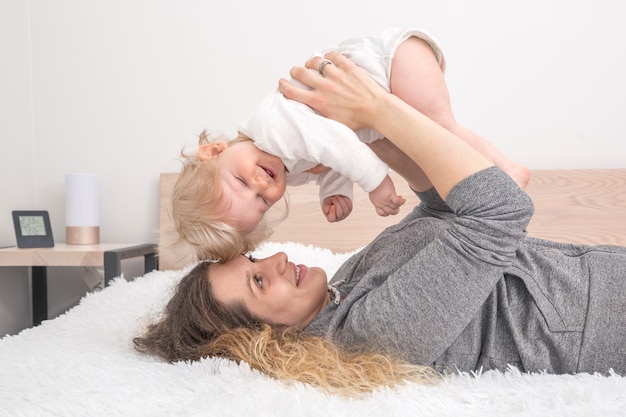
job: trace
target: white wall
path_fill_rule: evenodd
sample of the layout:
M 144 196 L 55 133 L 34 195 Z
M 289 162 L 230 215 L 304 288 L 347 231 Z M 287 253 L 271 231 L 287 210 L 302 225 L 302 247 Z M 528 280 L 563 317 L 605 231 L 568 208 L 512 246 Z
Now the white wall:
M 230 132 L 293 65 L 302 63 L 312 51 L 348 37 L 370 34 L 389 26 L 424 27 L 438 38 L 449 60 L 447 76 L 457 120 L 494 142 L 511 157 L 533 168 L 577 168 L 626 167 L 626 147 L 622 138 L 622 114 L 626 107 L 626 48 L 622 45 L 626 37 L 619 0 L 533 0 L 518 2 L 453 0 L 449 1 L 391 0 L 385 2 L 366 0 L 320 0 L 304 2 L 282 0 L 217 2 L 182 0 L 0 0 L 0 172 L 2 176 L 0 204 L 0 246 L 14 244 L 11 209 L 45 209 L 50 212 L 56 241 L 64 241 L 64 173 L 83 171 L 97 172 L 101 183 L 101 241 L 106 242 L 154 242 L 158 225 L 158 173 L 178 170 L 177 156 L 182 146 L 194 146 L 195 135 L 205 128 Z M 0 334 L 16 332 L 29 324 L 28 286 L 25 268 L 0 269 Z M 80 297 L 70 282 L 60 295 L 75 292 L 70 297 Z M 53 305 L 67 305 L 67 299 L 51 300 Z

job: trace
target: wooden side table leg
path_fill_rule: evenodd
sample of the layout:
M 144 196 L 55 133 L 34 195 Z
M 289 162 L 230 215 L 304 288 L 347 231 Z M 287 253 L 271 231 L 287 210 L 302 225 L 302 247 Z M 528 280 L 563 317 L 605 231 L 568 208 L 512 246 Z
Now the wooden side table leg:
M 32 284 L 31 292 L 32 298 L 32 304 L 33 326 L 39 325 L 43 320 L 47 320 L 48 316 L 47 293 L 47 266 L 31 266 Z

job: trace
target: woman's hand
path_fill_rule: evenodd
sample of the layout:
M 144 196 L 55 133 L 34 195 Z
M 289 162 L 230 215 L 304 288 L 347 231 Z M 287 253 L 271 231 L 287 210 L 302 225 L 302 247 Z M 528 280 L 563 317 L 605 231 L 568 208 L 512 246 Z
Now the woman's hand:
M 305 62 L 305 67 L 299 66 L 293 67 L 290 72 L 292 78 L 310 87 L 312 90 L 306 90 L 293 85 L 283 78 L 279 82 L 279 89 L 286 97 L 303 103 L 318 111 L 324 116 L 340 122 L 355 130 L 366 127 L 374 127 L 379 112 L 377 108 L 388 93 L 381 88 L 371 77 L 347 58 L 336 52 L 330 52 L 323 57 L 314 57 Z M 325 65 L 323 69 L 323 76 L 317 71 L 321 62 L 326 59 L 331 61 L 333 65 Z

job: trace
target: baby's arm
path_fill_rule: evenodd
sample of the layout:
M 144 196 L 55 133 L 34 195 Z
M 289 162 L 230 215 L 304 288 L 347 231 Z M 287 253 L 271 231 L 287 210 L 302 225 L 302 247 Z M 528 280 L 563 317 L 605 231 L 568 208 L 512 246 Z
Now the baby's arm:
M 317 114 L 308 106 L 285 98 L 280 92 L 276 91 L 265 98 L 257 110 L 238 128 L 241 132 L 254 139 L 257 147 L 269 153 L 280 157 L 289 171 L 293 173 L 307 165 L 306 170 L 311 168 L 320 163 L 348 178 L 367 192 L 372 191 L 383 179 L 388 172 L 388 166 L 365 143 L 361 142 L 355 132 L 346 126 Z M 329 193 L 326 197 L 340 193 Z
M 406 201 L 403 197 L 397 195 L 393 182 L 389 176 L 386 176 L 382 183 L 375 189 L 369 193 L 369 198 L 375 208 L 378 215 L 382 216 L 395 215 L 399 213 L 399 209 Z
M 287 184 L 291 186 L 297 186 L 305 184 L 314 180 L 319 187 L 320 204 L 324 215 L 329 222 L 337 222 L 343 220 L 351 213 L 353 205 L 352 203 L 353 187 L 352 181 L 338 173 L 330 170 L 326 167 L 320 165 L 314 169 L 296 174 L 289 174 Z
M 319 195 L 322 211 L 326 218 L 330 222 L 337 222 L 346 218 L 352 211 L 353 184 L 351 180 L 337 172 L 327 168 L 325 171 L 319 173 L 317 180 L 317 184 L 319 187 Z

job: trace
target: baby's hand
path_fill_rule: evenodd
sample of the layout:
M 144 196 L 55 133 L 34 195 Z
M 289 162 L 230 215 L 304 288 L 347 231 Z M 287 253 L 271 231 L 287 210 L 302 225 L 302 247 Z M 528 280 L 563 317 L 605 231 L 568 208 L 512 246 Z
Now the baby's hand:
M 407 201 L 402 197 L 397 195 L 395 189 L 393 182 L 389 176 L 386 176 L 382 183 L 375 189 L 369 193 L 369 197 L 376 209 L 377 214 L 384 217 L 390 215 L 395 215 L 399 213 L 399 208 Z
M 351 199 L 345 196 L 341 195 L 336 195 L 325 198 L 322 203 L 322 210 L 328 221 L 329 222 L 336 222 L 340 221 L 344 219 L 351 213 L 352 209 L 352 203 Z

